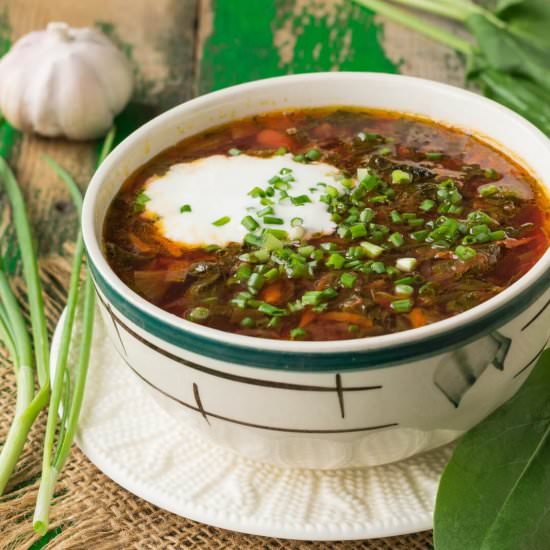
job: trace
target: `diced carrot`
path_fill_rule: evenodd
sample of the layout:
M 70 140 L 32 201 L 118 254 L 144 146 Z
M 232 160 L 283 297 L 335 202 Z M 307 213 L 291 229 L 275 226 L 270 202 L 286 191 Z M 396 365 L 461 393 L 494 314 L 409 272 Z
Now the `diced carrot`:
M 328 312 L 320 314 L 316 317 L 320 320 L 332 321 L 339 322 L 344 322 L 357 325 L 363 328 L 368 329 L 373 327 L 373 322 L 369 319 L 360 314 L 353 313 L 347 312 L 339 312 L 336 311 L 332 312 Z
M 129 231 L 128 237 L 133 246 L 141 253 L 145 253 L 152 252 L 155 248 L 146 243 L 133 233 Z
M 409 314 L 409 318 L 414 329 L 423 326 L 427 324 L 427 320 L 421 308 L 416 307 L 411 310 Z
M 304 328 L 312 322 L 317 318 L 317 314 L 316 314 L 309 308 L 305 308 L 302 313 L 301 319 L 299 325 L 300 328 Z
M 294 143 L 292 139 L 286 134 L 276 130 L 268 129 L 263 129 L 257 134 L 256 139 L 257 143 L 262 146 L 272 148 L 286 147 L 288 149 L 292 149 Z
M 282 285 L 281 281 L 277 281 L 267 286 L 262 290 L 261 295 L 262 299 L 266 302 L 270 304 L 276 304 L 280 302 L 282 298 Z

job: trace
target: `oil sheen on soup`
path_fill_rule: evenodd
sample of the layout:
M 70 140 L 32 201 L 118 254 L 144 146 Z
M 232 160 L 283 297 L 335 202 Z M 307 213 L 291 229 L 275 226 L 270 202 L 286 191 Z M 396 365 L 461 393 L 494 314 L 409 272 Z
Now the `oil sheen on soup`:
M 121 280 L 142 297 L 173 315 L 224 331 L 265 338 L 303 340 L 338 340 L 386 334 L 424 326 L 461 313 L 495 296 L 529 270 L 547 248 L 547 199 L 532 177 L 510 158 L 476 137 L 429 121 L 396 113 L 337 108 L 298 110 L 270 113 L 225 124 L 181 142 L 157 155 L 127 179 L 109 207 L 104 227 L 104 247 L 108 261 Z

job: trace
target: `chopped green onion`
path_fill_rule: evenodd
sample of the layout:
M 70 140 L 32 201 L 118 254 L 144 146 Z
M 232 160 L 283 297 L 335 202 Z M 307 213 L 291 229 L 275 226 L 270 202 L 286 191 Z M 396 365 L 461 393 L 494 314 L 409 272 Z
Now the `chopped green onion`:
M 403 272 L 412 272 L 416 268 L 417 262 L 416 258 L 410 257 L 404 257 L 397 259 L 396 264 L 395 263 L 396 268 Z
M 265 283 L 265 277 L 262 275 L 258 273 L 251 273 L 253 274 L 249 277 L 247 285 L 249 289 L 256 291 L 260 290 L 263 286 Z
M 388 155 L 392 153 L 392 149 L 391 148 L 386 146 L 387 147 L 383 147 L 378 150 L 378 154 L 384 156 Z
M 307 203 L 311 203 L 312 202 L 309 196 L 305 195 L 301 195 L 296 197 L 291 197 L 290 199 L 293 205 L 299 206 L 303 205 Z
M 143 189 L 139 191 L 134 200 L 134 212 L 137 213 L 142 212 L 145 208 L 145 204 L 151 200 L 149 196 L 147 195 Z
M 253 231 L 259 227 L 259 225 L 253 217 L 249 215 L 246 215 L 241 221 L 241 225 L 243 225 L 247 230 L 252 231 Z
M 265 224 L 278 225 L 282 225 L 284 224 L 284 220 L 282 218 L 270 215 L 266 215 L 263 217 L 263 221 Z
M 412 308 L 413 304 L 412 299 L 409 298 L 405 299 L 398 300 L 391 302 L 391 308 L 397 313 L 409 313 Z
M 345 262 L 345 257 L 338 253 L 332 253 L 326 262 L 327 267 L 333 267 L 336 269 L 341 269 L 343 266 Z
M 373 209 L 369 208 L 364 208 L 360 213 L 359 218 L 361 222 L 366 223 L 370 222 L 374 219 L 375 215 L 375 211 Z
M 397 169 L 398 170 L 393 170 L 391 174 L 392 183 L 395 184 L 402 184 L 409 183 L 413 180 L 412 179 L 411 175 L 403 170 Z
M 279 277 L 279 271 L 276 267 L 269 269 L 265 274 L 264 272 L 264 277 L 269 281 L 271 282 L 275 280 Z
M 348 273 L 347 272 L 342 274 L 340 278 L 340 282 L 344 287 L 349 288 L 353 288 L 357 279 L 357 275 L 350 273 Z
M 187 204 L 186 204 L 180 207 L 180 213 L 187 213 L 192 211 L 191 205 Z
M 237 156 L 241 154 L 241 150 L 240 150 L 237 148 L 232 148 L 228 150 L 228 154 L 231 156 Z
M 428 236 L 430 232 L 429 230 L 420 230 L 415 232 L 411 233 L 411 237 L 415 240 L 419 242 L 424 242 Z
M 257 186 L 256 185 L 248 194 L 248 195 L 253 197 L 254 198 L 264 197 L 266 195 L 265 194 L 264 190 Z
M 396 284 L 395 289 L 395 294 L 399 296 L 409 296 L 413 294 L 414 290 L 415 289 L 411 286 L 406 284 Z
M 427 199 L 423 201 L 422 202 L 419 206 L 419 208 L 425 212 L 427 212 L 431 210 L 435 205 L 435 203 L 434 201 L 430 199 Z
M 489 197 L 494 195 L 498 193 L 499 189 L 496 185 L 492 184 L 487 184 L 489 185 L 485 185 L 478 187 L 478 192 L 480 196 L 485 197 Z
M 395 247 L 397 248 L 403 245 L 405 241 L 402 234 L 398 232 L 394 232 L 388 237 L 388 241 Z
M 265 250 L 270 251 L 282 249 L 284 245 L 282 241 L 270 232 L 264 232 L 261 238 L 262 242 L 262 246 Z
M 295 162 L 299 162 L 301 163 L 305 161 L 305 155 L 303 154 L 299 154 L 292 157 Z
M 256 213 L 261 217 L 274 213 L 272 206 L 267 206 Z
M 386 272 L 386 268 L 383 262 L 377 261 L 376 262 L 372 262 L 370 265 L 370 270 L 375 273 L 380 274 Z
M 280 147 L 275 151 L 275 155 L 280 156 L 284 155 L 288 153 L 288 149 L 285 147 Z
M 295 328 L 290 331 L 290 335 L 291 339 L 296 340 L 302 339 L 306 337 L 307 333 L 305 329 L 301 328 Z
M 304 220 L 303 219 L 299 217 L 294 217 L 296 218 L 292 218 L 290 223 L 292 227 L 302 226 L 304 224 Z
M 240 281 L 243 281 L 248 279 L 252 273 L 252 270 L 250 265 L 245 263 L 240 265 L 235 274 L 235 278 Z
M 225 225 L 230 222 L 231 218 L 228 216 L 224 216 L 212 222 L 212 225 L 217 226 L 221 226 Z
M 498 230 L 489 233 L 490 240 L 495 241 L 502 240 L 506 239 L 507 236 L 505 231 L 503 230 Z
M 275 237 L 280 240 L 286 240 L 288 237 L 288 232 L 284 230 L 271 228 L 268 228 L 264 230 L 263 234 L 269 234 Z
M 253 318 L 249 317 L 246 317 L 242 319 L 240 323 L 241 327 L 246 328 L 251 328 L 255 327 L 255 323 L 256 324 Z
M 360 243 L 362 247 L 365 251 L 368 257 L 373 259 L 378 257 L 384 252 L 383 248 L 373 243 L 366 241 L 364 241 Z
M 196 322 L 204 321 L 209 317 L 210 313 L 209 309 L 205 307 L 199 306 L 194 308 L 189 312 L 188 317 L 191 321 Z
M 460 245 L 455 248 L 455 253 L 458 258 L 463 261 L 467 261 L 473 258 L 477 255 L 477 252 L 473 248 L 466 246 Z
M 315 161 L 320 159 L 321 155 L 320 151 L 317 149 L 312 149 L 308 151 L 304 155 L 306 159 L 311 161 Z
M 279 308 L 267 303 L 263 302 L 259 305 L 258 309 L 260 312 L 273 316 L 283 316 L 287 314 L 287 312 L 285 309 Z
M 402 223 L 403 220 L 401 216 L 398 211 L 397 213 L 395 210 L 390 213 L 390 217 L 393 223 Z
M 357 223 L 359 224 L 355 224 L 350 227 L 351 237 L 354 239 L 362 237 L 364 237 L 367 235 L 367 231 L 366 226 L 362 223 Z

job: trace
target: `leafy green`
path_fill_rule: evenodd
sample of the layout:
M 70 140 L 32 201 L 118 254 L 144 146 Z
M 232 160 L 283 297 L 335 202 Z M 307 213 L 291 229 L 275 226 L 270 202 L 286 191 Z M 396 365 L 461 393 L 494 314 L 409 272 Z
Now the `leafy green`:
M 533 42 L 543 49 L 550 47 L 550 34 L 548 24 L 550 17 L 550 2 L 547 0 L 500 0 L 496 6 L 495 11 L 502 20 L 506 22 L 510 29 L 519 34 L 529 38 Z
M 520 550 L 547 550 L 550 539 L 550 423 L 550 351 L 546 351 L 522 388 L 512 399 L 475 428 L 466 434 L 457 446 L 441 480 L 436 502 L 434 539 L 437 550 Z
M 516 75 L 521 75 L 550 90 L 550 55 L 526 39 L 511 32 L 499 28 L 485 17 L 478 15 L 472 15 L 466 19 L 465 24 L 476 38 L 479 49 L 488 67 L 507 72 Z
M 484 94 L 518 112 L 550 136 L 549 102 L 550 88 L 550 0 L 487 0 L 480 5 L 469 0 L 393 0 L 397 3 L 462 22 L 475 38 L 474 45 L 447 31 L 385 1 L 377 0 L 354 0 L 378 13 L 403 24 L 455 49 L 466 58 L 468 70 L 466 78 L 479 84 Z

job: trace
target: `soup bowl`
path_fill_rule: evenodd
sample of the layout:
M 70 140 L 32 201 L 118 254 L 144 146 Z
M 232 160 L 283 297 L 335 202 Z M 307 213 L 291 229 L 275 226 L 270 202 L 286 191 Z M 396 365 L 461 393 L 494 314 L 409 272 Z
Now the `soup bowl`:
M 496 296 L 470 310 L 434 324 L 394 334 L 349 340 L 316 342 L 272 340 L 228 333 L 196 324 L 166 312 L 144 300 L 119 280 L 105 259 L 102 244 L 102 229 L 106 210 L 125 179 L 153 156 L 184 138 L 232 120 L 277 109 L 318 107 L 338 105 L 391 110 L 419 115 L 484 137 L 528 169 L 546 190 L 550 187 L 550 141 L 532 125 L 501 105 L 464 90 L 417 78 L 369 73 L 322 73 L 274 78 L 228 88 L 189 101 L 150 121 L 117 146 L 97 171 L 86 194 L 83 212 L 84 240 L 97 291 L 99 307 L 112 342 L 128 366 L 167 412 L 214 442 L 253 459 L 288 467 L 327 468 L 376 465 L 393 462 L 453 441 L 517 392 L 550 338 L 550 252 L 546 252 L 528 273 Z

